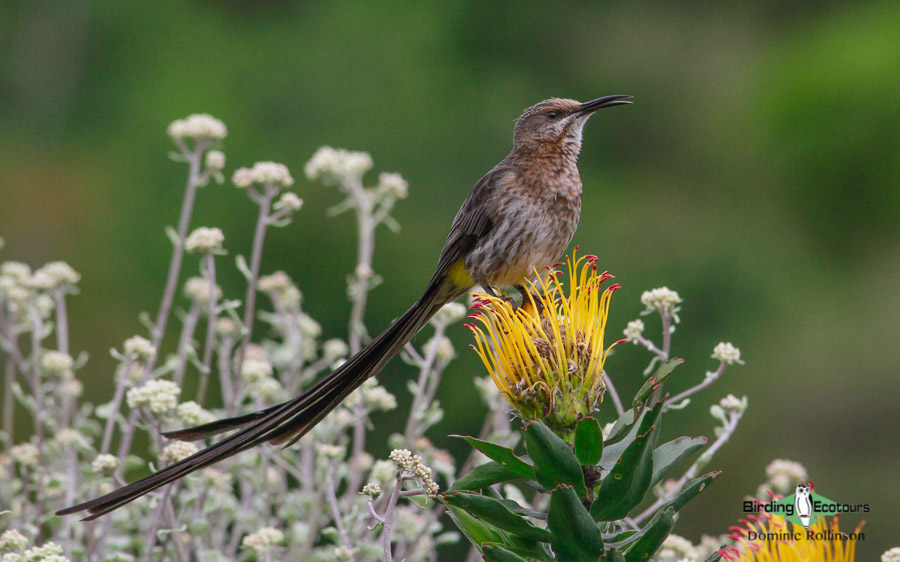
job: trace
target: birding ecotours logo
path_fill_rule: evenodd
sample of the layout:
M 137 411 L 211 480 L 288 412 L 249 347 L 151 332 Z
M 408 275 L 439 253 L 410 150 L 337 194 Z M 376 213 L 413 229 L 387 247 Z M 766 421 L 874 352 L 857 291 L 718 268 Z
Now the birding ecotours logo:
M 795 493 L 777 500 L 778 501 L 764 502 L 755 499 L 744 501 L 743 508 L 744 513 L 756 513 L 763 512 L 782 517 L 793 524 L 808 530 L 810 526 L 822 519 L 844 513 L 867 513 L 871 510 L 868 503 L 852 504 L 846 504 L 833 501 L 813 492 L 812 482 L 800 482 L 796 488 Z

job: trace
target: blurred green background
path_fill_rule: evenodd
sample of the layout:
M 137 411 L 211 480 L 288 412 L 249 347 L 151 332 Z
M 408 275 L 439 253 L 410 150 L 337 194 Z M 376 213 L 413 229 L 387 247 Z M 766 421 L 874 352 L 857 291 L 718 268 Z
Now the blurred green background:
M 168 159 L 167 123 L 194 112 L 209 112 L 227 123 L 228 172 L 258 160 L 277 160 L 290 166 L 306 204 L 295 224 L 269 236 L 262 270 L 285 269 L 299 282 L 307 311 L 322 323 L 327 337 L 344 337 L 349 309 L 344 278 L 355 262 L 355 225 L 349 215 L 329 219 L 324 211 L 341 199 L 337 191 L 306 182 L 301 166 L 321 144 L 370 151 L 379 171 L 399 171 L 410 181 L 410 196 L 395 209 L 402 232 L 379 231 L 374 268 L 386 281 L 371 296 L 367 325 L 376 333 L 413 301 L 427 281 L 453 216 L 472 184 L 510 150 L 513 121 L 523 108 L 551 95 L 586 99 L 609 94 L 632 94 L 636 103 L 596 115 L 586 129 L 581 165 L 585 207 L 576 241 L 624 286 L 614 297 L 610 323 L 617 335 L 641 311 L 640 292 L 667 284 L 685 299 L 673 351 L 687 360 L 669 387 L 677 392 L 702 380 L 714 344 L 725 339 L 740 347 L 747 365 L 732 368 L 687 411 L 667 417 L 666 435 L 711 434 L 708 406 L 728 393 L 749 396 L 750 408 L 737 433 L 709 467 L 725 471 L 716 484 L 685 511 L 675 531 L 690 538 L 722 532 L 740 516 L 740 500 L 764 480 L 764 466 L 777 457 L 803 462 L 821 494 L 840 502 L 873 504 L 858 559 L 871 560 L 896 542 L 900 503 L 897 405 L 900 305 L 900 3 L 870 2 L 607 3 L 125 2 L 17 1 L 0 3 L 0 233 L 8 242 L 0 257 L 41 264 L 63 258 L 83 274 L 82 294 L 71 300 L 73 350 L 89 350 L 86 397 L 94 403 L 110 399 L 113 362 L 106 350 L 141 330 L 138 313 L 157 309 L 171 248 L 162 228 L 176 221 L 186 169 Z M 471 376 L 483 374 L 461 327 L 452 334 L 461 353 L 439 395 L 448 414 L 432 436 L 438 444 L 465 452 L 447 433 L 476 433 L 481 422 Z M 228 183 L 200 191 L 193 225 L 223 227 L 230 255 L 248 254 L 256 208 Z M 627 397 L 639 387 L 648 353 L 622 345 L 606 366 Z M 380 378 L 402 398 L 410 368 L 394 360 Z M 223 287 L 233 298 L 243 294 L 239 275 L 222 261 Z M 401 428 L 405 407 L 376 419 L 384 435 Z M 387 452 L 383 439 L 372 444 L 376 456 Z M 851 514 L 843 525 L 853 527 L 861 517 Z M 185 275 L 197 271 L 188 259 Z

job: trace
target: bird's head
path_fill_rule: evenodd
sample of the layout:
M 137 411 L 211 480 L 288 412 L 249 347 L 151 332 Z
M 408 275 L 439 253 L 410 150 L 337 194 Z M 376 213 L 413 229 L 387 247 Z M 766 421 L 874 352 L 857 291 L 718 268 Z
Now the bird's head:
M 526 109 L 516 122 L 514 134 L 514 145 L 516 149 L 530 150 L 539 150 L 543 149 L 558 150 L 577 155 L 580 150 L 583 126 L 593 113 L 603 108 L 632 103 L 627 95 L 610 95 L 583 103 L 572 99 L 554 98 L 548 99 Z

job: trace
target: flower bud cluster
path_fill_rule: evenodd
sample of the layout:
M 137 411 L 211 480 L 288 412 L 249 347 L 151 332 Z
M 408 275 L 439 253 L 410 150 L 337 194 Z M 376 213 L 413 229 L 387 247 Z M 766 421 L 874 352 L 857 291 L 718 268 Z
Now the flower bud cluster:
M 339 184 L 350 178 L 361 178 L 373 165 L 372 157 L 367 153 L 351 151 L 344 149 L 335 149 L 329 146 L 322 146 L 306 164 L 304 168 L 305 175 L 311 180 L 318 180 L 328 185 Z
M 715 346 L 713 353 L 711 357 L 722 362 L 730 365 L 736 363 L 743 364 L 740 358 L 741 354 L 740 349 L 735 347 L 729 342 L 721 342 Z
M 434 497 L 439 492 L 439 487 L 432 477 L 432 472 L 431 468 L 423 464 L 420 455 L 412 455 L 410 451 L 406 449 L 395 449 L 390 453 L 389 458 L 394 462 L 397 467 L 420 481 L 426 493 L 430 497 Z
M 227 129 L 223 122 L 208 114 L 194 114 L 184 119 L 180 119 L 171 123 L 168 128 L 168 135 L 172 138 L 176 140 L 192 139 L 197 140 L 219 140 L 224 139 L 227 134 Z
M 198 452 L 198 447 L 194 443 L 182 441 L 174 441 L 163 449 L 161 456 L 161 458 L 167 462 L 176 462 L 188 457 Z
M 147 405 L 153 414 L 162 414 L 170 411 L 176 408 L 177 404 L 177 399 L 181 392 L 177 384 L 171 381 L 159 379 L 156 379 L 145 382 L 142 386 L 130 389 L 127 394 L 127 404 L 132 409 Z
M 189 234 L 185 240 L 185 250 L 189 253 L 208 253 L 221 251 L 224 240 L 224 235 L 221 229 L 213 227 L 198 227 Z
M 273 527 L 264 527 L 246 536 L 242 541 L 242 546 L 253 549 L 258 553 L 264 553 L 270 550 L 284 540 L 284 536 L 283 532 Z
M 232 177 L 232 181 L 238 188 L 248 188 L 255 184 L 263 186 L 272 186 L 282 190 L 291 187 L 294 181 L 285 165 L 273 162 L 257 162 L 251 168 L 243 167 L 237 170 Z

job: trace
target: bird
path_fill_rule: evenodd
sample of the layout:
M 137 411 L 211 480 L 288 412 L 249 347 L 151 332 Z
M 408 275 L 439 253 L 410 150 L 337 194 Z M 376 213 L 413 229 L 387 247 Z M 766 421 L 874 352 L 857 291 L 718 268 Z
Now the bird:
M 368 345 L 292 400 L 255 412 L 163 434 L 167 438 L 188 441 L 203 440 L 233 429 L 238 431 L 188 457 L 167 466 L 146 477 L 91 500 L 57 511 L 59 516 L 88 511 L 85 521 L 96 519 L 160 487 L 207 466 L 266 442 L 287 447 L 297 441 L 371 376 L 375 375 L 440 309 L 477 285 L 495 297 L 499 287 L 515 288 L 525 301 L 525 283 L 535 277 L 535 273 L 555 264 L 573 238 L 581 213 L 582 184 L 577 165 L 585 123 L 599 109 L 632 103 L 629 95 L 609 95 L 585 102 L 562 98 L 549 98 L 526 109 L 515 122 L 512 151 L 474 185 L 454 219 L 433 274 L 421 297 Z

